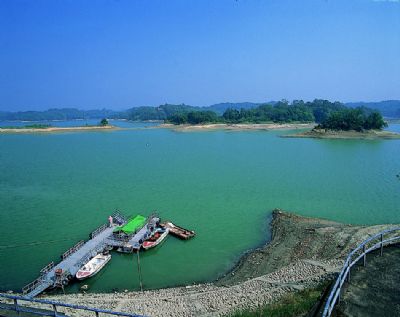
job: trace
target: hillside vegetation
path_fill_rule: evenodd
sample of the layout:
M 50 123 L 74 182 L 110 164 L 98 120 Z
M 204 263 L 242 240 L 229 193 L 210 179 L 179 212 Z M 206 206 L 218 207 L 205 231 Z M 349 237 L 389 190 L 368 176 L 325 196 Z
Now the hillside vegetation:
M 115 111 L 106 109 L 96 110 L 81 110 L 73 108 L 50 109 L 45 111 L 34 111 L 0 112 L 0 121 L 41 121 L 62 120 L 95 119 L 107 118 L 112 119 L 126 119 L 134 121 L 147 121 L 152 120 L 163 121 L 179 125 L 184 124 L 223 123 L 231 124 L 242 123 L 258 123 L 275 122 L 280 123 L 303 122 L 316 122 L 332 129 L 334 125 L 346 130 L 348 125 L 356 128 L 368 129 L 372 123 L 380 121 L 379 113 L 372 109 L 381 105 L 381 110 L 394 116 L 398 113 L 400 118 L 400 101 L 391 101 L 369 104 L 367 108 L 364 103 L 358 103 L 363 106 L 355 108 L 356 103 L 346 104 L 319 99 L 307 102 L 296 100 L 291 103 L 285 100 L 260 104 L 248 102 L 238 103 L 222 103 L 204 107 L 196 107 L 184 104 L 166 104 L 155 107 L 151 106 L 134 107 L 123 111 Z M 349 123 L 346 117 L 350 116 L 357 117 L 367 117 L 374 112 L 374 116 L 361 124 L 357 118 L 357 124 Z M 361 109 L 361 115 L 351 112 L 345 112 L 350 109 Z M 333 113 L 334 117 L 326 121 Z M 374 127 L 383 125 L 372 124 Z M 340 119 L 345 122 L 339 124 Z

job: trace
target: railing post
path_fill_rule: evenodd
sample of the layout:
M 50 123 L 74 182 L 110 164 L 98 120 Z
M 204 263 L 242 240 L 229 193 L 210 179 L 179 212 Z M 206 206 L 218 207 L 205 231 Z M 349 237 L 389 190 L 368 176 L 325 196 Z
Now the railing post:
M 363 265 L 365 268 L 366 264 L 366 253 L 365 252 L 366 248 L 364 244 L 363 249 L 363 255 L 364 253 L 363 260 Z
M 14 298 L 14 303 L 15 311 L 19 312 L 18 311 L 18 303 L 16 298 Z
M 384 255 L 383 254 L 383 234 L 381 234 L 380 237 L 381 243 L 380 252 L 380 256 Z
M 351 270 L 350 263 L 348 263 L 348 269 L 347 282 L 350 283 L 350 274 Z

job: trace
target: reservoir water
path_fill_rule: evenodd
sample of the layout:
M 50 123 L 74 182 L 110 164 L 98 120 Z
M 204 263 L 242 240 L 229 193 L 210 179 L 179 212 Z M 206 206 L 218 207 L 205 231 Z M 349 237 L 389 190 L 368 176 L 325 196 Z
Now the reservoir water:
M 156 210 L 162 217 L 197 231 L 197 237 L 188 241 L 181 241 L 169 236 L 161 247 L 141 254 L 141 262 L 144 287 L 151 288 L 171 286 L 214 279 L 231 268 L 243 252 L 264 243 L 268 236 L 268 218 L 273 208 L 280 208 L 303 215 L 321 217 L 352 224 L 400 223 L 400 179 L 395 175 L 400 174 L 400 140 L 327 140 L 278 138 L 289 131 L 195 132 L 176 132 L 166 129 L 144 129 L 115 131 L 0 135 L 0 290 L 19 290 L 22 286 L 36 278 L 39 270 L 50 261 L 58 261 L 60 254 L 81 239 L 86 239 L 91 231 L 105 221 L 116 207 L 128 215 L 147 215 Z M 136 259 L 131 255 L 113 253 L 111 262 L 95 277 L 83 282 L 90 285 L 90 291 L 105 292 L 139 288 Z M 66 292 L 77 291 L 81 283 L 67 287 Z M 390 129 L 399 131 L 399 125 L 390 125 Z

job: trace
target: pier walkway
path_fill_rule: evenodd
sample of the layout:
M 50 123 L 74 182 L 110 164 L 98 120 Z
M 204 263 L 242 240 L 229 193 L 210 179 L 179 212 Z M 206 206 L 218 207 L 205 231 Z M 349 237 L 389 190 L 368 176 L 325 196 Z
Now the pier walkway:
M 94 237 L 86 242 L 78 243 L 77 247 L 68 254 L 64 253 L 63 257 L 65 257 L 58 265 L 49 265 L 48 272 L 45 268 L 42 275 L 38 279 L 24 287 L 23 291 L 26 297 L 33 297 L 39 294 L 48 288 L 54 286 L 62 286 L 57 283 L 65 283 L 65 278 L 67 278 L 75 275 L 82 265 L 88 261 L 92 257 L 103 250 L 107 246 L 106 239 L 112 234 L 114 227 L 105 227 L 102 231 L 97 233 Z M 59 269 L 61 269 L 63 273 L 63 278 L 59 279 L 55 271 Z
M 79 269 L 98 253 L 115 248 L 124 248 L 128 245 L 134 248 L 139 249 L 143 240 L 148 237 L 149 232 L 154 228 L 159 219 L 154 213 L 146 219 L 146 223 L 141 227 L 139 231 L 134 230 L 128 234 L 121 236 L 117 234 L 113 234 L 115 228 L 122 226 L 128 223 L 128 219 L 117 210 L 112 214 L 111 225 L 103 224 L 91 233 L 88 241 L 80 241 L 61 255 L 61 261 L 57 264 L 51 262 L 41 270 L 38 278 L 21 289 L 26 298 L 33 298 L 49 288 L 58 287 L 64 288 L 75 276 Z

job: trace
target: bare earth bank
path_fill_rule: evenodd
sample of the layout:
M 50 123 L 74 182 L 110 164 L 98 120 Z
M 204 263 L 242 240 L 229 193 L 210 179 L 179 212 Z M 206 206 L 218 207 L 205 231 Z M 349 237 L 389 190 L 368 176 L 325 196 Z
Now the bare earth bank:
M 109 130 L 116 130 L 120 128 L 110 125 L 106 125 L 108 126 L 90 126 L 68 127 L 59 127 L 37 128 L 0 128 L 0 134 L 3 133 L 40 133 L 63 132 L 86 131 Z
M 312 128 L 316 125 L 313 123 L 287 123 L 283 124 L 273 123 L 262 123 L 258 124 L 208 124 L 190 125 L 184 124 L 180 125 L 168 124 L 162 124 L 156 127 L 161 128 L 168 128 L 177 131 L 187 132 L 194 131 L 201 131 L 224 130 L 234 131 L 253 130 L 276 130 L 280 129 L 284 130 L 297 129 L 303 129 Z
M 302 289 L 316 286 L 323 281 L 331 279 L 334 273 L 339 271 L 345 257 L 349 250 L 369 236 L 393 225 L 379 225 L 367 227 L 361 226 L 353 226 L 320 219 L 302 217 L 275 209 L 271 223 L 272 233 L 272 241 L 260 248 L 252 251 L 243 257 L 234 269 L 216 282 L 183 287 L 169 288 L 142 292 L 131 292 L 108 294 L 79 294 L 46 296 L 46 298 L 74 304 L 78 304 L 119 311 L 141 314 L 148 316 L 221 316 L 242 308 L 256 308 L 260 305 L 278 301 L 281 296 Z M 86 316 L 83 311 L 81 316 Z
M 400 139 L 400 134 L 395 132 L 376 130 L 371 130 L 362 132 L 354 131 L 337 131 L 321 129 L 312 129 L 312 130 L 295 134 L 284 135 L 280 137 L 293 138 L 313 138 L 336 139 Z

